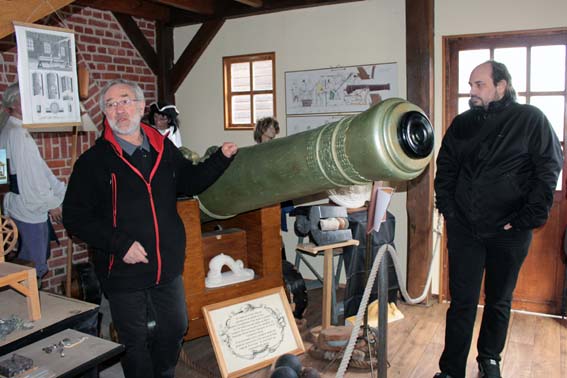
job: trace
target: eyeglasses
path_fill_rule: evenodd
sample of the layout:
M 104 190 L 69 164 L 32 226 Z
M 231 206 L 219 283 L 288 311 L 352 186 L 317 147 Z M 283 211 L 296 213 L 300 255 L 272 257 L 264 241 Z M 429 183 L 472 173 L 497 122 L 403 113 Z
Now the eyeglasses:
M 117 101 L 109 102 L 108 101 L 105 105 L 105 109 L 114 111 L 119 107 L 117 106 L 122 106 L 126 107 L 131 105 L 135 102 L 140 101 L 139 99 L 133 99 L 128 98 Z

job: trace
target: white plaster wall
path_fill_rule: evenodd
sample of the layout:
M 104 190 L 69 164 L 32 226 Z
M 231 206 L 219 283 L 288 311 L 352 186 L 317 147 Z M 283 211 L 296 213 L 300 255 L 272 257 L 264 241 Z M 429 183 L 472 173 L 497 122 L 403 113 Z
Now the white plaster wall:
M 290 11 L 231 20 L 224 24 L 177 92 L 176 101 L 181 113 L 181 130 L 184 145 L 201 155 L 208 146 L 231 140 L 242 146 L 253 145 L 252 131 L 224 131 L 222 57 L 227 56 L 275 51 L 276 55 L 276 109 L 281 128 L 280 136 L 286 136 L 284 72 L 289 71 L 378 63 L 398 62 L 399 96 L 405 98 L 405 4 L 398 0 L 369 0 L 358 2 Z M 396 216 L 396 245 L 402 257 L 402 263 L 405 269 L 407 243 L 406 222 L 406 193 L 397 193 L 389 210 Z M 176 59 L 197 31 L 199 26 L 176 28 L 174 39 Z M 295 257 L 294 248 L 297 240 L 292 231 L 284 235 L 288 259 L 293 262 Z M 315 277 L 303 266 L 300 270 L 306 279 Z M 313 260 L 322 274 L 322 257 Z M 293 218 L 289 222 L 293 227 Z

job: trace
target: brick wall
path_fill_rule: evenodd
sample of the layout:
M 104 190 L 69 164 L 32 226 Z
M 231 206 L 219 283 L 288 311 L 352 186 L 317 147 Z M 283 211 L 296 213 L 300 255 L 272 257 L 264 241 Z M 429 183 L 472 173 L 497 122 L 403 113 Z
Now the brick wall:
M 98 105 L 98 94 L 107 81 L 117 78 L 124 78 L 138 82 L 144 91 L 148 104 L 155 100 L 157 95 L 157 79 L 133 46 L 112 13 L 79 6 L 71 5 L 60 10 L 50 18 L 59 20 L 57 26 L 74 30 L 77 50 L 77 63 L 86 66 L 89 73 L 89 98 L 82 102 L 93 122 L 100 129 L 102 114 Z M 67 183 L 72 167 L 72 132 L 32 133 L 42 155 L 56 176 Z M 61 285 L 66 280 L 67 235 L 62 225 L 54 225 L 61 244 L 52 243 L 49 264 L 49 272 L 43 279 L 43 289 L 61 293 Z M 0 67 L 0 90 L 2 93 L 7 86 L 17 80 L 17 53 L 15 49 L 1 54 L 4 62 Z M 142 19 L 134 19 L 152 46 L 155 46 L 155 22 Z M 94 132 L 79 132 L 77 157 L 92 145 L 98 135 Z M 73 262 L 85 261 L 88 256 L 86 244 L 74 244 Z

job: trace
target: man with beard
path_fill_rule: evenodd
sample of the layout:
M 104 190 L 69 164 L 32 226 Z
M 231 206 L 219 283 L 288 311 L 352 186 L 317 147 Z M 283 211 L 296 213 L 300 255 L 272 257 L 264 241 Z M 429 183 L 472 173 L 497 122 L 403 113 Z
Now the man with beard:
M 470 76 L 470 109 L 456 117 L 445 134 L 437 160 L 437 172 L 435 180 L 436 206 L 445 218 L 449 261 L 449 285 L 451 300 L 446 319 L 445 347 L 439 362 L 441 372 L 434 376 L 440 378 L 464 378 L 483 276 L 485 274 L 485 304 L 480 332 L 477 342 L 477 360 L 481 377 L 500 378 L 500 356 L 505 344 L 510 314 L 512 297 L 520 269 L 529 249 L 533 229 L 542 226 L 546 221 L 553 202 L 554 191 L 563 161 L 561 146 L 550 123 L 542 112 L 534 106 L 518 104 L 509 72 L 504 64 L 489 60 L 474 69 Z
M 145 107 L 144 93 L 136 83 L 120 79 L 108 83 L 101 91 L 100 106 L 106 117 L 103 133 L 96 143 L 77 160 L 72 173 L 63 205 L 64 224 L 69 233 L 85 241 L 94 251 L 93 260 L 96 272 L 109 303 L 113 322 L 118 332 L 119 341 L 127 347 L 122 362 L 125 378 L 173 377 L 184 334 L 188 324 L 182 275 L 186 246 L 184 227 L 176 209 L 176 199 L 178 192 L 190 196 L 202 192 L 218 178 L 228 166 L 237 151 L 236 144 L 226 143 L 204 162 L 196 165 L 185 159 L 172 142 L 150 126 L 140 123 Z

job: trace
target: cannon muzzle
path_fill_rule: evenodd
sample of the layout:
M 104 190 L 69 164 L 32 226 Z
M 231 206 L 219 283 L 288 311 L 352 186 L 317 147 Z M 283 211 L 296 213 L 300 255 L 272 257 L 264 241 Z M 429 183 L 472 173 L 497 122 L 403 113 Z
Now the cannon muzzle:
M 425 114 L 417 106 L 402 99 L 393 98 L 383 101 L 362 113 L 300 133 L 252 146 L 241 148 L 230 166 L 214 184 L 198 196 L 202 212 L 211 217 L 221 219 L 258 208 L 340 187 L 365 184 L 378 180 L 405 181 L 415 178 L 423 171 L 430 161 L 434 145 L 434 135 L 432 126 Z

